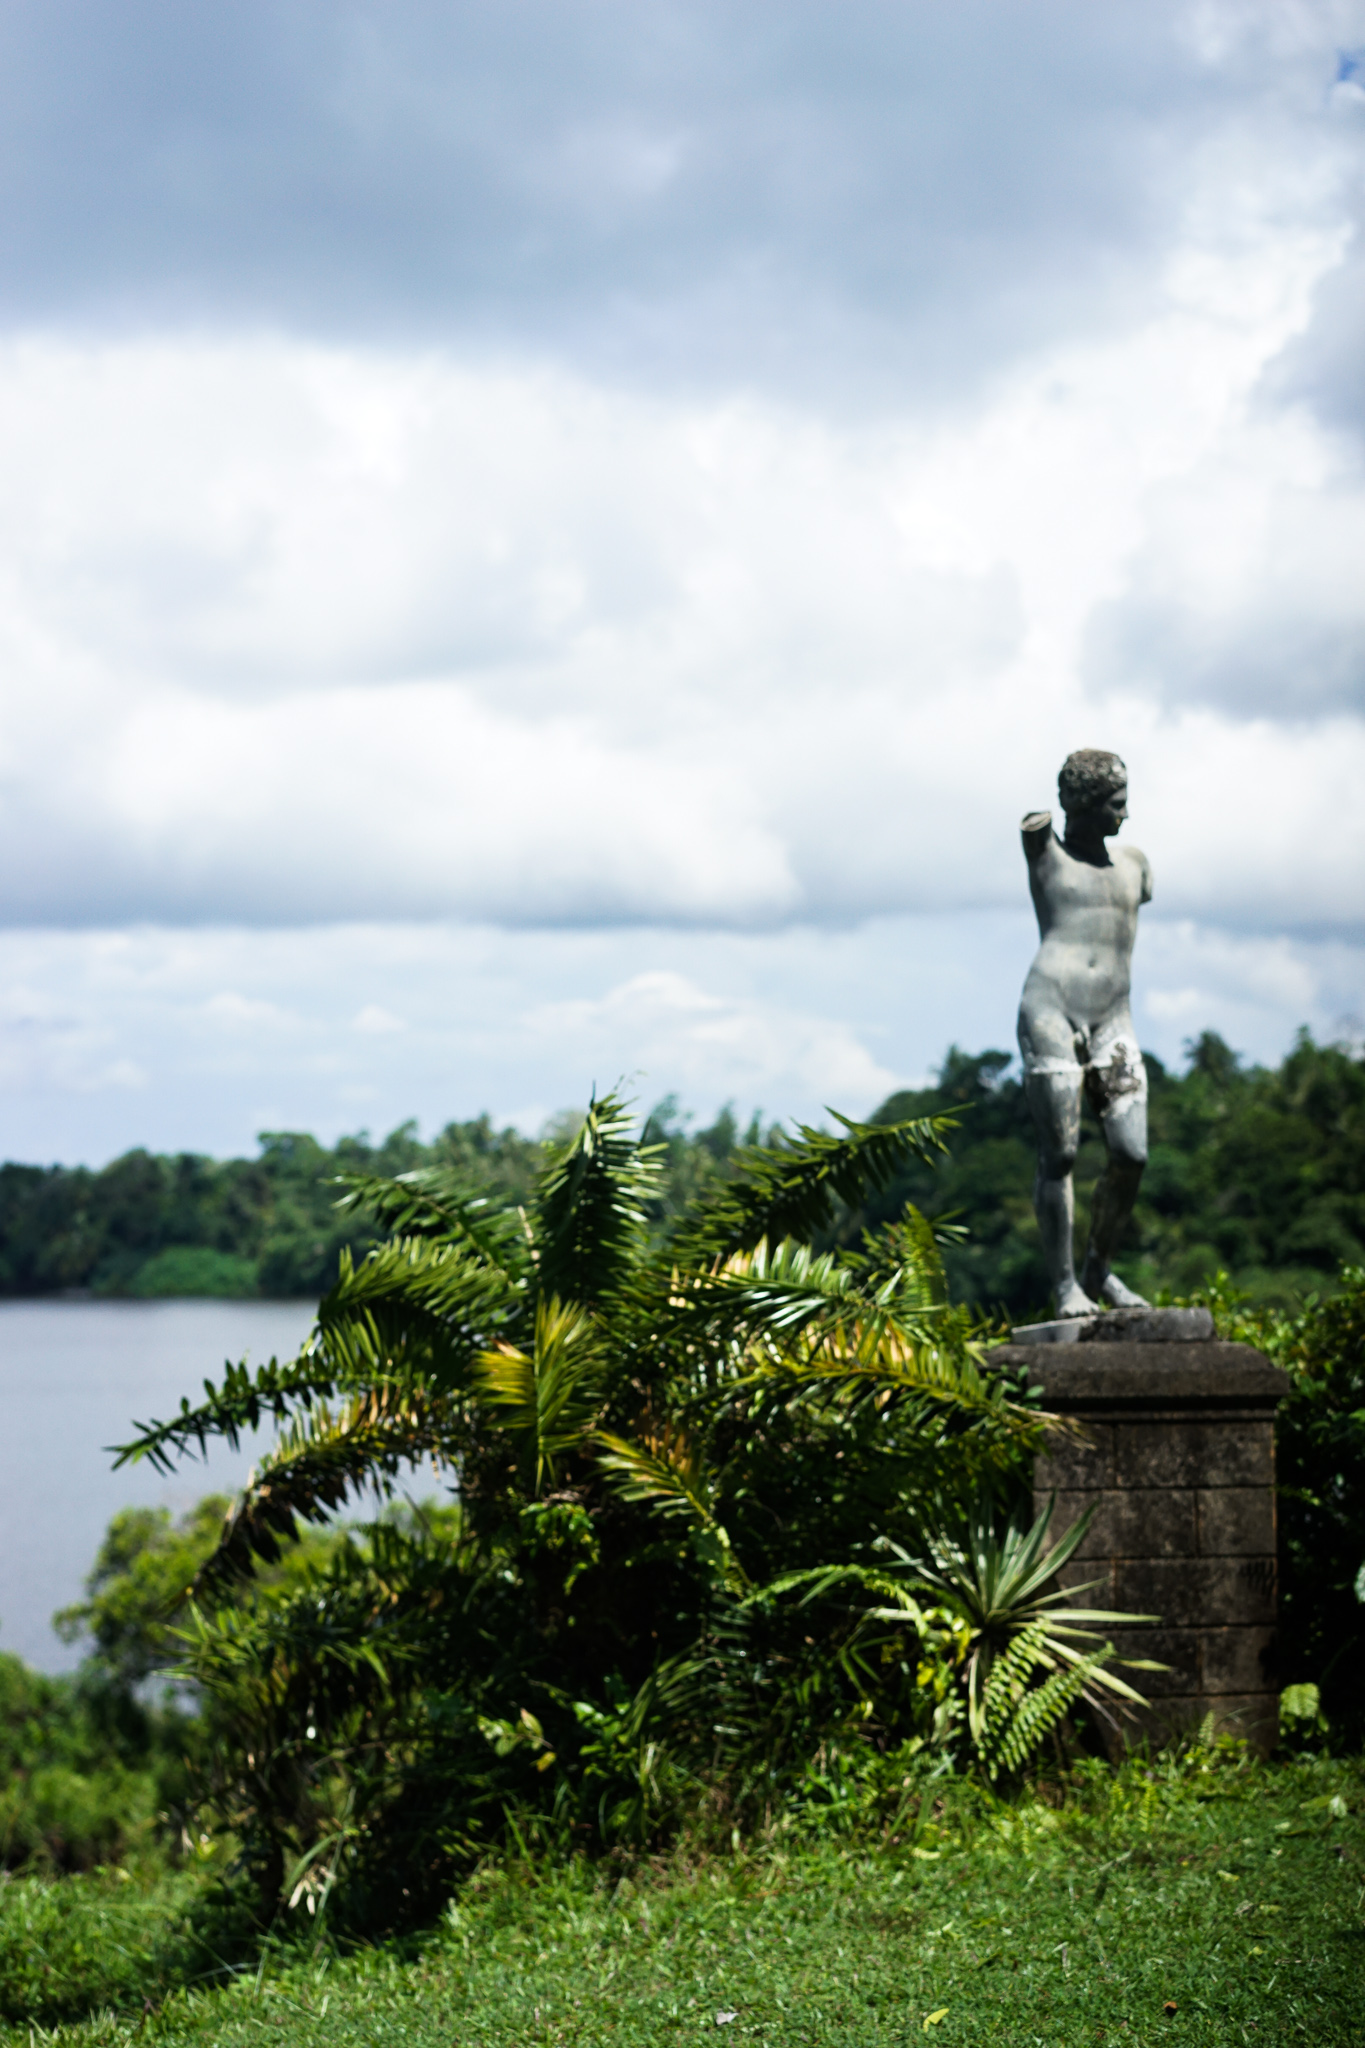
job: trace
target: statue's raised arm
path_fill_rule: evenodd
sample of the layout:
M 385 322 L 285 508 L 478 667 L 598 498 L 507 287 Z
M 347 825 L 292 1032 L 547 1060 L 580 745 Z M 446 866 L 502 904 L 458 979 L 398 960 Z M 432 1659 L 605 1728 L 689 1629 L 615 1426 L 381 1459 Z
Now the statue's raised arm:
M 1151 870 L 1145 856 L 1132 847 L 1107 847 L 1127 816 L 1127 771 L 1115 754 L 1087 748 L 1068 757 L 1059 777 L 1059 797 L 1067 826 L 1058 840 L 1048 811 L 1029 812 L 1020 826 L 1041 941 L 1023 990 L 1018 1027 L 1026 1093 L 1039 1138 L 1039 1162 L 1033 1197 L 1059 1316 L 1089 1315 L 1101 1299 L 1112 1306 L 1146 1306 L 1113 1272 L 1110 1263 L 1132 1209 L 1146 1158 L 1146 1076 L 1130 1014 L 1130 967 L 1139 907 L 1152 897 Z M 1108 1158 L 1094 1197 L 1089 1246 L 1079 1283 L 1074 1272 L 1072 1171 L 1078 1143 L 1083 1092 L 1101 1122 Z
M 1021 833 L 1026 858 L 1031 861 L 1039 857 L 1045 850 L 1052 837 L 1052 813 L 1048 811 L 1029 812 L 1021 822 Z

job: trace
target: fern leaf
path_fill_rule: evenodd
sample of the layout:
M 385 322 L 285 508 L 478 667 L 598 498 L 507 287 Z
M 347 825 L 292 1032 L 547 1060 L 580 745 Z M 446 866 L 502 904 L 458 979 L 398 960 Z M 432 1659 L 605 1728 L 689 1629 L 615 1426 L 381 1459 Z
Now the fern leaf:
M 1025 1691 L 995 1728 L 986 1758 L 989 1774 L 993 1779 L 1003 1771 L 1018 1773 L 1045 1739 L 1061 1723 L 1085 1690 L 1087 1672 L 1083 1666 L 1051 1674 L 1042 1684 Z

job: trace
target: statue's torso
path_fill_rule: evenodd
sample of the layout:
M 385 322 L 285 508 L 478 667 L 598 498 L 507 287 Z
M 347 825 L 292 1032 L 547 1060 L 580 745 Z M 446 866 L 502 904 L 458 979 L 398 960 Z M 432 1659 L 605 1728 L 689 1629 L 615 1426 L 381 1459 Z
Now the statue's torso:
M 1115 847 L 1106 865 L 1098 865 L 1074 857 L 1051 831 L 1029 860 L 1030 885 L 1042 939 L 1024 988 L 1024 1009 L 1057 1008 L 1076 1026 L 1096 1027 L 1127 1007 L 1130 990 L 1130 964 L 1140 905 L 1150 897 L 1150 872 L 1145 857 L 1133 847 Z

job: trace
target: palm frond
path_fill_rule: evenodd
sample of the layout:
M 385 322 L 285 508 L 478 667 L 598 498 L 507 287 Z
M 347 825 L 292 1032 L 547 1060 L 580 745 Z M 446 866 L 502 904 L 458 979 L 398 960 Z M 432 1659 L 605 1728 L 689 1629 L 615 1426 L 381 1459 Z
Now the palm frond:
M 297 1410 L 333 1396 L 346 1373 L 337 1359 L 309 1344 L 295 1359 L 282 1363 L 273 1357 L 253 1373 L 246 1363 L 226 1363 L 222 1382 L 203 1381 L 205 1400 L 194 1406 L 184 1397 L 178 1414 L 168 1420 L 133 1424 L 139 1434 L 129 1444 L 107 1447 L 115 1453 L 115 1469 L 146 1459 L 157 1471 L 169 1475 L 175 1468 L 175 1459 L 197 1447 L 198 1454 L 205 1457 L 210 1438 L 224 1439 L 235 1451 L 243 1434 L 254 1432 L 268 1415 L 280 1423 Z
M 805 1606 L 837 1590 L 856 1589 L 888 1604 L 866 1610 L 864 1619 L 912 1624 L 922 1633 L 942 1625 L 947 1617 L 945 1609 L 925 1609 L 909 1592 L 904 1582 L 882 1571 L 853 1562 L 812 1567 L 781 1574 L 758 1589 L 751 1599 L 778 1597 L 800 1590 L 804 1596 L 799 1604 Z
M 357 1266 L 343 1249 L 337 1282 L 320 1303 L 314 1343 L 357 1377 L 389 1377 L 419 1370 L 447 1388 L 464 1384 L 476 1353 L 514 1327 L 527 1316 L 528 1298 L 516 1278 L 471 1252 L 467 1246 L 413 1237 L 392 1239 L 374 1247 Z
M 257 1704 L 287 1691 L 289 1678 L 304 1665 L 316 1686 L 318 1669 L 330 1665 L 347 1674 L 369 1673 L 382 1689 L 390 1685 L 391 1669 L 376 1648 L 372 1631 L 360 1632 L 338 1628 L 329 1616 L 318 1617 L 319 1602 L 311 1588 L 308 1595 L 278 1605 L 273 1603 L 250 1608 L 208 1607 L 191 1600 L 183 1623 L 174 1632 L 186 1646 L 182 1662 L 183 1674 L 222 1693 L 240 1693 L 244 1685 L 257 1694 Z
M 765 1148 L 747 1148 L 737 1155 L 737 1174 L 706 1200 L 675 1241 L 675 1255 L 681 1265 L 694 1264 L 788 1238 L 811 1239 L 832 1222 L 838 1201 L 854 1207 L 887 1185 L 912 1158 L 930 1164 L 947 1149 L 946 1133 L 958 1126 L 956 1117 L 939 1115 L 886 1125 L 861 1124 L 829 1111 L 843 1131 L 841 1136 L 802 1125 L 793 1139 Z
M 193 1405 L 184 1397 L 177 1416 L 133 1425 L 139 1434 L 129 1443 L 114 1447 L 116 1467 L 145 1460 L 169 1475 L 177 1459 L 195 1449 L 202 1458 L 211 1439 L 223 1439 L 234 1449 L 269 1416 L 278 1424 L 340 1393 L 373 1385 L 403 1386 L 424 1375 L 449 1388 L 462 1383 L 473 1356 L 520 1312 L 521 1303 L 502 1272 L 483 1263 L 466 1247 L 407 1237 L 376 1246 L 357 1267 L 345 1247 L 340 1254 L 338 1281 L 320 1303 L 315 1328 L 295 1360 L 273 1359 L 253 1372 L 245 1363 L 227 1363 L 221 1384 L 204 1381 L 204 1401 Z
M 855 1304 L 827 1315 L 809 1317 L 802 1329 L 784 1342 L 752 1341 L 747 1349 L 744 1371 L 735 1376 L 728 1394 L 731 1401 L 759 1393 L 846 1406 L 870 1401 L 883 1408 L 889 1405 L 938 1407 L 999 1425 L 1008 1435 L 1027 1436 L 1038 1428 L 1034 1413 L 1008 1401 L 995 1383 L 980 1373 L 981 1348 L 949 1315 L 939 1322 L 939 1310 L 905 1315 Z
M 631 1135 L 633 1120 L 628 1104 L 616 1092 L 592 1101 L 575 1138 L 556 1151 L 540 1180 L 533 1208 L 541 1293 L 598 1304 L 621 1283 L 643 1245 L 646 1222 L 644 1204 L 656 1193 L 664 1146 L 638 1144 Z
M 537 1493 L 547 1478 L 553 1483 L 563 1457 L 584 1441 L 600 1409 L 601 1332 L 593 1314 L 577 1303 L 562 1304 L 552 1296 L 537 1305 L 533 1348 L 529 1351 L 506 1342 L 480 1352 L 474 1368 L 474 1385 L 486 1402 L 501 1411 L 500 1418 L 510 1430 L 526 1435 L 532 1447 Z
M 625 1499 L 654 1501 L 663 1515 L 683 1515 L 706 1527 L 715 1522 L 715 1481 L 698 1446 L 679 1428 L 671 1426 L 640 1444 L 599 1430 L 595 1440 L 602 1448 L 598 1460 L 603 1469 L 614 1476 L 618 1490 Z
M 323 1328 L 360 1305 L 371 1308 L 390 1300 L 409 1310 L 417 1310 L 447 1328 L 490 1323 L 506 1316 L 519 1300 L 519 1286 L 500 1268 L 491 1264 L 460 1242 L 445 1244 L 420 1236 L 392 1238 L 373 1247 L 357 1266 L 346 1249 L 341 1252 L 337 1282 L 319 1304 L 318 1321 Z
M 338 1175 L 333 1184 L 345 1190 L 335 1205 L 342 1214 L 363 1210 L 373 1215 L 389 1234 L 405 1238 L 422 1238 L 450 1245 L 460 1244 L 513 1280 L 523 1279 L 530 1260 L 521 1216 L 515 1208 L 494 1206 L 487 1197 L 471 1192 L 461 1177 L 448 1168 L 424 1168 L 393 1178 L 357 1173 Z
M 673 1266 L 667 1311 L 682 1343 L 725 1342 L 767 1330 L 776 1335 L 801 1329 L 807 1321 L 826 1312 L 830 1303 L 846 1304 L 858 1294 L 858 1276 L 849 1261 L 837 1253 L 816 1253 L 807 1243 L 790 1239 L 771 1245 L 763 1238 L 754 1246 L 694 1272 Z
M 700 1445 L 674 1424 L 639 1444 L 600 1430 L 596 1437 L 601 1467 L 613 1477 L 623 1498 L 651 1502 L 663 1517 L 683 1517 L 692 1523 L 694 1548 L 709 1568 L 718 1571 L 733 1595 L 747 1593 L 749 1580 L 735 1553 L 729 1532 L 717 1516 L 718 1476 L 707 1464 Z
M 255 1559 L 276 1562 L 284 1544 L 298 1540 L 298 1519 L 320 1523 L 368 1485 L 382 1494 L 389 1479 L 425 1459 L 449 1460 L 460 1448 L 459 1413 L 445 1397 L 419 1390 L 372 1389 L 345 1402 L 335 1412 L 322 1402 L 290 1425 L 258 1468 L 228 1515 L 218 1547 L 200 1569 L 193 1586 L 197 1593 L 215 1592 L 253 1572 Z
M 848 1256 L 848 1263 L 858 1275 L 861 1287 L 883 1302 L 896 1301 L 905 1311 L 915 1307 L 928 1312 L 949 1305 L 949 1290 L 940 1248 L 943 1235 L 939 1225 L 930 1222 L 916 1206 L 907 1203 L 899 1219 L 868 1235 L 862 1251 Z
M 897 1254 L 876 1268 L 859 1255 L 817 1252 L 797 1240 L 770 1247 L 764 1241 L 698 1274 L 673 1270 L 664 1325 L 668 1346 L 695 1361 L 693 1371 L 735 1400 L 757 1389 L 812 1395 L 818 1387 L 831 1400 L 926 1398 L 997 1417 L 1012 1431 L 1037 1429 L 1032 1412 L 1011 1406 L 979 1369 L 983 1347 L 970 1334 L 969 1317 L 947 1304 L 931 1240 L 927 1259 L 921 1244 L 897 1240 Z

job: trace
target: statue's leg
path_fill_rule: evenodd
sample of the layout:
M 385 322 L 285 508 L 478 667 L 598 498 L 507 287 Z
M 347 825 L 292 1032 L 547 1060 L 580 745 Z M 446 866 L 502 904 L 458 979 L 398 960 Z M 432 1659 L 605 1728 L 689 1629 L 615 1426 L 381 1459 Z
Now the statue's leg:
M 1095 1303 L 1076 1281 L 1074 1269 L 1074 1195 L 1072 1173 L 1079 1137 L 1082 1082 L 1080 1067 L 1068 1071 L 1062 1061 L 1048 1062 L 1053 1071 L 1025 1071 L 1025 1091 L 1039 1139 L 1039 1156 L 1034 1188 L 1034 1204 L 1042 1240 L 1045 1262 L 1059 1317 L 1093 1314 Z
M 1089 1243 L 1081 1280 L 1086 1292 L 1114 1307 L 1146 1307 L 1146 1301 L 1123 1284 L 1110 1266 L 1133 1209 L 1147 1157 L 1147 1105 L 1145 1085 L 1136 1085 L 1130 1062 L 1126 1073 L 1119 1069 L 1120 1087 L 1112 1086 L 1112 1072 L 1101 1067 L 1088 1070 L 1087 1085 L 1101 1123 L 1108 1157 L 1093 1197 Z

